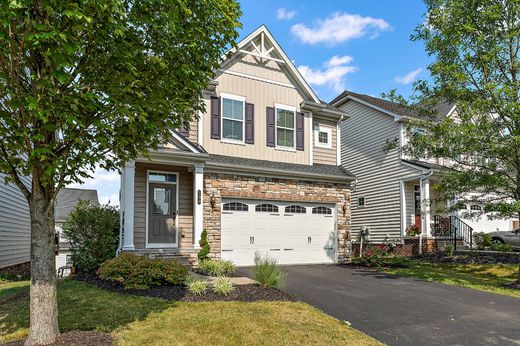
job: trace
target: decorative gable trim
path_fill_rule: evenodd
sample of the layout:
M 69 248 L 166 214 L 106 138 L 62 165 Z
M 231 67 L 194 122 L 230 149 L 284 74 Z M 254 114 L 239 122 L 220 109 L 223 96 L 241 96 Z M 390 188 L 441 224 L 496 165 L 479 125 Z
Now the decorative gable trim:
M 291 78 L 304 93 L 308 98 L 318 103 L 322 103 L 293 63 L 288 57 L 269 31 L 264 24 L 261 26 L 238 43 L 238 44 L 222 57 L 223 62 L 221 66 L 221 70 L 239 54 L 244 54 L 253 56 L 262 59 L 271 60 L 284 65 L 283 68 L 291 77 Z M 260 35 L 260 46 L 256 45 L 253 41 Z M 270 48 L 266 48 L 266 41 L 272 45 Z
M 193 153 L 205 153 L 205 151 L 197 145 L 196 145 L 190 141 L 178 132 L 176 130 L 172 130 L 171 132 L 172 136 L 172 140 L 173 144 L 180 148 L 182 148 Z

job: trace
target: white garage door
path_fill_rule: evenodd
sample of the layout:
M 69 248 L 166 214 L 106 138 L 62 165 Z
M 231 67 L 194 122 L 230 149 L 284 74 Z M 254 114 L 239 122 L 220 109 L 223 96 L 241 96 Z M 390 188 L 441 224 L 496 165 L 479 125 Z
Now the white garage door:
M 329 263 L 335 261 L 336 255 L 335 210 L 334 205 L 324 205 L 289 202 L 249 200 L 230 200 L 224 199 L 222 204 L 221 235 L 222 258 L 233 261 L 237 265 L 252 265 L 256 251 L 262 255 L 277 259 L 279 264 Z

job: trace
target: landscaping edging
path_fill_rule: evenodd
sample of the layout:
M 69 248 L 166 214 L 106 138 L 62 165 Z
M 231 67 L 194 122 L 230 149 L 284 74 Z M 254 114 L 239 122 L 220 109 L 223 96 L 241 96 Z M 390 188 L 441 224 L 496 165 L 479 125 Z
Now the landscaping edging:
M 78 275 L 75 279 L 99 288 L 123 294 L 151 297 L 167 300 L 190 302 L 219 301 L 241 301 L 245 302 L 262 301 L 297 301 L 297 299 L 291 295 L 275 288 L 268 287 L 258 284 L 249 284 L 235 285 L 233 291 L 226 296 L 217 294 L 210 291 L 202 295 L 195 295 L 188 291 L 185 286 L 173 285 L 154 286 L 148 289 L 143 290 L 131 289 L 125 289 L 120 283 L 107 281 L 103 280 L 96 276 L 88 275 Z
M 113 342 L 112 338 L 109 334 L 105 333 L 98 332 L 92 331 L 71 331 L 69 332 L 61 333 L 57 340 L 48 346 L 78 346 L 82 345 L 97 346 L 110 346 Z M 2 344 L 2 346 L 23 346 L 25 342 L 25 339 L 22 339 Z

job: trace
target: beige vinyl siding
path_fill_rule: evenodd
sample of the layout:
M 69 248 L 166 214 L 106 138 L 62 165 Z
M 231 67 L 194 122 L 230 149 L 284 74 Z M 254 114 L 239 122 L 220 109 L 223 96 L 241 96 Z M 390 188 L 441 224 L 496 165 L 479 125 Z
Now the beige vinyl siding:
M 337 144 L 337 123 L 336 121 L 314 117 L 313 120 L 312 136 L 313 154 L 313 163 L 336 165 L 337 163 L 337 150 L 336 152 Z M 317 128 L 326 128 L 331 130 L 332 138 L 332 145 L 330 149 L 321 147 L 315 145 L 316 141 L 315 137 Z
M 340 107 L 352 117 L 341 123 L 341 145 L 342 165 L 357 177 L 357 184 L 352 193 L 352 229 L 355 238 L 363 225 L 370 228 L 370 239 L 377 242 L 382 241 L 386 238 L 395 239 L 400 238 L 401 232 L 400 185 L 400 179 L 417 176 L 420 172 L 401 164 L 397 149 L 385 153 L 384 148 L 386 141 L 399 137 L 400 125 L 395 122 L 393 117 L 354 101 L 349 101 Z M 365 197 L 365 207 L 358 207 L 358 197 Z
M 259 58 L 248 55 L 241 55 L 243 56 L 236 57 L 225 66 L 225 69 L 242 74 L 252 75 L 261 78 L 271 80 L 282 83 L 291 84 L 291 81 L 276 61 L 266 61 L 262 64 L 258 64 Z
M 304 151 L 290 151 L 266 146 L 266 107 L 274 107 L 275 103 L 295 107 L 299 112 L 299 105 L 304 100 L 294 86 L 283 86 L 260 80 L 228 74 L 221 71 L 217 78 L 218 85 L 216 89 L 216 94 L 225 93 L 245 97 L 247 102 L 254 104 L 254 144 L 236 144 L 226 143 L 221 140 L 211 139 L 210 99 L 206 99 L 206 111 L 203 121 L 204 125 L 203 146 L 210 154 L 216 154 L 282 162 L 305 164 L 310 164 L 310 139 L 311 123 L 309 114 L 305 114 L 304 125 Z M 279 80 L 287 77 L 281 69 L 268 68 L 273 64 L 267 64 L 268 67 L 259 67 L 254 64 L 240 64 L 240 69 L 236 65 L 240 60 L 236 60 L 225 67 L 231 70 L 237 68 L 244 73 L 274 80 Z M 250 57 L 245 57 L 250 61 Z
M 30 260 L 30 219 L 29 208 L 26 199 L 17 186 L 11 183 L 7 185 L 4 184 L 5 175 L 0 173 L 0 268 L 16 264 L 27 262 Z M 25 185 L 30 187 L 30 179 L 26 178 L 22 178 Z
M 180 248 L 192 248 L 193 230 L 193 174 L 187 171 L 187 167 L 136 163 L 135 173 L 134 214 L 134 245 L 136 249 L 141 249 L 145 248 L 146 228 L 146 180 L 147 170 L 152 170 L 179 173 L 179 181 L 177 186 L 179 193 L 179 234 L 178 239 Z
M 195 117 L 190 121 L 190 126 L 189 130 L 188 139 L 193 142 L 196 143 L 198 142 L 198 134 L 197 136 L 198 128 L 198 119 L 199 118 Z

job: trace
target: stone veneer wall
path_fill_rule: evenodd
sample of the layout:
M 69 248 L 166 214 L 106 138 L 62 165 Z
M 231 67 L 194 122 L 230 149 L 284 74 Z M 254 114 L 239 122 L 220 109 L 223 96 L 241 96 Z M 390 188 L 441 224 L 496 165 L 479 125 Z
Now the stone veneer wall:
M 351 196 L 349 186 L 345 184 L 322 183 L 318 182 L 288 179 L 256 177 L 217 173 L 204 173 L 204 219 L 203 226 L 207 231 L 211 251 L 210 256 L 214 258 L 220 258 L 221 240 L 221 198 L 237 198 L 267 200 L 295 201 L 304 202 L 335 203 L 337 210 L 338 256 L 338 262 L 346 262 L 350 260 L 350 247 Z M 214 200 L 214 207 L 210 206 L 212 195 Z

